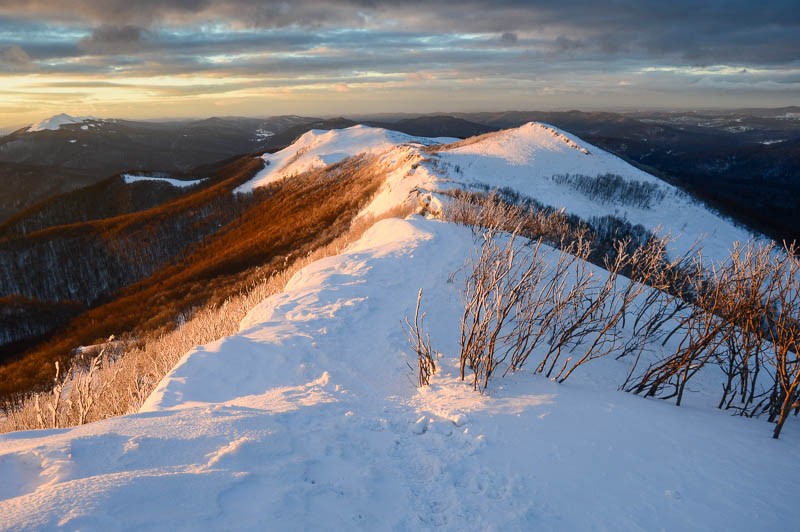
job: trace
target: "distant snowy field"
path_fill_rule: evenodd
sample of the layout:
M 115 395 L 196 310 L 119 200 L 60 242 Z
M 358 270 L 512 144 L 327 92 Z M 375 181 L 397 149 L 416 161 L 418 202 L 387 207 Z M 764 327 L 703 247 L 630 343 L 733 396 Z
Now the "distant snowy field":
M 713 408 L 709 399 L 720 386 L 714 379 L 697 377 L 683 407 L 616 391 L 629 363 L 608 357 L 581 368 L 562 386 L 526 371 L 492 381 L 485 396 L 457 379 L 459 320 L 462 309 L 459 271 L 476 245 L 471 229 L 416 216 L 381 221 L 341 254 L 321 260 L 297 272 L 283 293 L 266 299 L 245 317 L 238 334 L 189 351 L 149 398 L 140 413 L 70 429 L 13 433 L 0 436 L 0 527 L 7 529 L 132 530 L 312 530 L 789 530 L 800 521 L 800 507 L 793 497 L 800 474 L 800 424 L 790 418 L 780 440 L 773 440 L 767 421 L 734 417 Z M 587 215 L 613 209 L 555 185 L 549 177 L 560 172 L 614 172 L 638 181 L 655 179 L 594 148 L 553 129 L 533 124 L 429 155 L 421 147 L 450 139 L 418 139 L 364 127 L 305 134 L 294 147 L 265 157 L 271 163 L 243 191 L 369 150 L 387 170 L 387 181 L 366 212 L 380 213 L 418 193 L 436 200 L 437 190 L 479 182 L 515 188 L 542 201 Z M 625 214 L 633 221 L 676 229 L 702 223 L 690 236 L 708 231 L 711 253 L 723 251 L 745 233 L 675 193 L 646 212 L 630 209 Z M 418 289 L 424 288 L 423 307 L 434 348 L 442 353 L 441 368 L 428 388 L 419 389 L 401 319 L 413 313 Z
M 26 131 L 29 133 L 44 131 L 54 131 L 59 130 L 63 125 L 82 124 L 80 129 L 87 130 L 91 127 L 96 127 L 98 123 L 107 121 L 88 116 L 82 117 L 73 117 L 64 113 L 62 113 L 45 119 L 28 127 Z
M 206 178 L 193 180 L 182 180 L 171 178 L 152 176 L 125 174 L 124 173 L 123 178 L 126 184 L 144 181 L 154 181 L 166 183 L 176 187 L 183 188 L 193 186 L 201 183 L 206 180 Z

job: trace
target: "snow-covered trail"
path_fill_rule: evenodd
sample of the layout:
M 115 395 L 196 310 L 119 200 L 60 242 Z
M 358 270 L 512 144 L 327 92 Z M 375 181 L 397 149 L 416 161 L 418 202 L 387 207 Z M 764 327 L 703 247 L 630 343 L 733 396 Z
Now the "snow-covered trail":
M 108 530 L 120 529 L 383 530 L 631 530 L 786 529 L 800 521 L 800 509 L 791 497 L 800 475 L 800 427 L 789 423 L 781 440 L 773 441 L 766 422 L 732 417 L 715 410 L 674 405 L 624 394 L 609 387 L 605 360 L 590 365 L 562 386 L 524 372 L 495 382 L 489 395 L 479 395 L 455 378 L 459 311 L 459 283 L 447 283 L 474 246 L 470 229 L 416 217 L 381 221 L 344 253 L 309 265 L 295 276 L 284 293 L 266 300 L 246 317 L 239 334 L 190 351 L 162 383 L 139 414 L 70 429 L 0 435 L 0 524 L 1 528 Z M 417 389 L 401 320 L 413 311 L 418 288 L 425 288 L 423 303 L 435 348 L 443 352 L 442 369 L 429 388 Z

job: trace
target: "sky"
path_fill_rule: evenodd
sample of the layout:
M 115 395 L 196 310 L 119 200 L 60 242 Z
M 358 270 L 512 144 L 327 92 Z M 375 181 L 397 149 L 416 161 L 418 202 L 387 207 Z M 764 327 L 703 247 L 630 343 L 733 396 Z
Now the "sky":
M 299 115 L 314 116 L 356 115 L 360 113 L 508 110 L 778 107 L 800 103 L 800 7 L 797 0 L 604 0 L 517 1 L 357 0 L 275 2 L 247 0 L 0 0 L 0 126 L 24 125 L 61 112 L 82 116 L 150 119 L 183 117 Z

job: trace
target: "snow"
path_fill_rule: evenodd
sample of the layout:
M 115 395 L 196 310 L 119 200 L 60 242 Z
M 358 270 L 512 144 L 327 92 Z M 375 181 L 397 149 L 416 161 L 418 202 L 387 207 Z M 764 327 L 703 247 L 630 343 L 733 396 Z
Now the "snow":
M 255 136 L 254 141 L 263 141 L 275 135 L 275 133 L 271 131 L 261 128 L 260 128 L 255 131 Z
M 438 206 L 441 202 L 438 193 L 455 188 L 478 190 L 508 187 L 547 205 L 585 219 L 609 215 L 624 219 L 633 224 L 640 224 L 648 230 L 671 236 L 670 249 L 674 254 L 681 254 L 698 247 L 708 259 L 720 261 L 727 258 L 734 242 L 742 242 L 755 238 L 749 231 L 718 215 L 675 187 L 630 165 L 621 159 L 552 126 L 536 123 L 529 123 L 521 127 L 489 134 L 435 149 L 435 153 L 425 153 L 413 145 L 400 146 L 384 154 L 381 162 L 387 169 L 387 182 L 366 212 L 378 215 L 417 193 L 419 200 Z M 552 177 L 566 174 L 581 174 L 593 177 L 608 174 L 618 175 L 627 180 L 650 183 L 663 193 L 663 199 L 653 201 L 648 208 L 598 200 L 557 181 Z
M 96 120 L 92 117 L 73 117 L 65 113 L 61 113 L 45 119 L 37 123 L 30 126 L 27 130 L 27 132 L 36 132 L 48 130 L 59 130 L 63 125 L 80 124 L 88 120 Z M 88 125 L 83 125 L 80 129 L 88 129 Z
M 364 214 L 378 215 L 412 198 L 437 206 L 442 202 L 439 193 L 456 187 L 473 189 L 510 187 L 542 203 L 584 218 L 614 216 L 671 238 L 670 249 L 677 256 L 699 247 L 706 258 L 719 261 L 726 259 L 735 241 L 744 242 L 755 237 L 749 231 L 720 216 L 675 187 L 570 134 L 550 125 L 532 122 L 520 127 L 484 135 L 452 144 L 456 139 L 411 137 L 402 133 L 363 126 L 327 131 L 313 130 L 306 133 L 290 146 L 274 154 L 265 154 L 266 167 L 251 180 L 237 188 L 236 192 L 245 192 L 314 168 L 320 168 L 360 153 L 371 153 L 379 156 L 379 164 L 386 175 L 385 184 Z M 595 176 L 614 174 L 631 181 L 650 183 L 664 195 L 646 208 L 614 202 L 604 202 L 577 191 L 568 184 L 560 183 L 553 177 L 564 174 Z M 430 153 L 426 146 L 439 146 Z
M 477 249 L 471 229 L 417 216 L 379 221 L 343 253 L 312 263 L 295 274 L 284 291 L 261 302 L 242 320 L 238 334 L 189 350 L 137 413 L 75 428 L 0 434 L 0 529 L 159 530 L 234 529 L 481 530 L 787 530 L 800 520 L 800 508 L 792 497 L 800 472 L 800 424 L 790 418 L 780 440 L 771 440 L 771 426 L 763 420 L 733 417 L 712 407 L 720 382 L 712 370 L 699 373 L 682 407 L 617 391 L 631 361 L 609 357 L 582 368 L 561 385 L 526 370 L 494 381 L 483 396 L 458 379 L 457 358 L 464 260 Z M 440 191 L 457 186 L 510 186 L 544 202 L 586 215 L 616 210 L 552 181 L 558 173 L 615 174 L 669 186 L 555 127 L 530 124 L 514 130 L 492 134 L 430 153 L 422 148 L 453 139 L 422 139 L 362 126 L 329 132 L 311 131 L 286 150 L 263 156 L 271 164 L 242 189 L 246 190 L 365 151 L 375 154 L 387 180 L 364 214 L 380 214 L 409 199 L 437 203 Z M 709 231 L 703 248 L 722 253 L 742 232 L 673 191 L 651 209 L 624 209 L 628 220 L 690 232 Z M 434 348 L 443 354 L 430 387 L 416 388 L 415 361 L 400 320 L 413 313 L 418 289 L 424 288 L 423 308 Z M 558 252 L 544 247 L 544 260 L 552 265 Z
M 192 180 L 182 180 L 171 178 L 138 175 L 124 174 L 123 178 L 126 184 L 143 181 L 157 181 L 167 183 L 175 187 L 185 188 L 199 184 L 206 180 L 207 178 Z
M 70 429 L 26 432 L 0 436 L 0 470 L 5 480 L 1 489 L 0 520 L 7 529 L 248 529 L 479 530 L 483 529 L 604 530 L 787 529 L 800 518 L 800 509 L 790 496 L 800 470 L 797 423 L 788 425 L 783 440 L 773 441 L 765 421 L 733 417 L 692 403 L 681 408 L 619 392 L 606 381 L 621 370 L 614 361 L 601 361 L 562 386 L 525 372 L 498 380 L 488 395 L 479 395 L 457 379 L 458 285 L 446 282 L 475 246 L 470 229 L 416 217 L 381 221 L 342 254 L 313 263 L 296 274 L 285 292 L 265 300 L 244 319 L 238 334 L 188 352 L 137 414 Z M 414 363 L 399 321 L 412 311 L 420 287 L 435 348 L 443 351 L 442 368 L 429 388 L 417 389 L 408 363 Z
M 412 143 L 427 145 L 455 141 L 451 138 L 439 138 L 433 139 L 409 136 L 402 133 L 359 125 L 348 128 L 336 130 L 311 130 L 305 133 L 290 146 L 273 154 L 264 154 L 263 159 L 268 165 L 252 179 L 235 189 L 236 193 L 245 193 L 292 175 L 336 163 L 348 157 L 363 153 L 380 154 L 400 144 Z
M 433 171 L 457 186 L 468 187 L 483 183 L 493 188 L 509 187 L 532 197 L 542 203 L 585 218 L 613 215 L 643 226 L 649 230 L 670 233 L 674 240 L 671 245 L 674 253 L 685 253 L 699 241 L 706 257 L 718 260 L 726 258 L 733 242 L 749 240 L 753 236 L 750 232 L 717 215 L 673 186 L 632 166 L 621 159 L 554 127 L 532 122 L 518 128 L 485 135 L 474 141 L 442 151 L 438 155 L 440 169 Z M 602 202 L 576 191 L 567 185 L 554 182 L 552 175 L 579 174 L 590 176 L 615 174 L 629 180 L 652 183 L 665 192 L 665 197 L 648 208 Z

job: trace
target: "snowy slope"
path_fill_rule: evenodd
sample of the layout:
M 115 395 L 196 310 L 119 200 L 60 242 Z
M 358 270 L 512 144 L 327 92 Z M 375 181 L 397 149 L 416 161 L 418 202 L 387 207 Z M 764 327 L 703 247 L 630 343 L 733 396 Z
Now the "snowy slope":
M 262 157 L 268 166 L 250 180 L 237 188 L 235 192 L 249 192 L 256 188 L 295 174 L 336 163 L 348 157 L 364 153 L 381 154 L 399 145 L 412 143 L 423 145 L 438 144 L 457 140 L 450 138 L 433 139 L 421 137 L 414 137 L 393 131 L 359 125 L 337 130 L 309 130 L 290 146 L 273 154 L 266 154 Z
M 159 387 L 139 414 L 66 430 L 19 433 L 0 436 L 0 523 L 7 529 L 172 529 L 551 530 L 726 530 L 787 529 L 800 518 L 800 510 L 791 497 L 800 468 L 798 424 L 788 425 L 783 440 L 772 441 L 766 422 L 732 417 L 697 406 L 681 407 L 620 393 L 608 382 L 621 368 L 599 363 L 563 386 L 526 373 L 499 380 L 489 395 L 482 396 L 455 379 L 459 305 L 458 285 L 446 281 L 475 246 L 469 229 L 416 217 L 380 222 L 344 254 L 319 261 L 298 272 L 284 293 L 267 299 L 244 319 L 240 334 L 190 351 Z M 407 364 L 412 361 L 399 320 L 411 311 L 421 286 L 435 347 L 443 352 L 443 369 L 428 389 L 418 390 Z
M 415 195 L 428 194 L 427 200 L 438 202 L 436 193 L 456 187 L 470 189 L 509 187 L 547 205 L 587 219 L 611 215 L 672 237 L 672 252 L 682 254 L 698 244 L 707 258 L 722 260 L 728 256 L 733 242 L 754 238 L 749 231 L 716 214 L 675 187 L 630 165 L 621 159 L 553 126 L 532 122 L 517 128 L 492 133 L 450 144 L 455 139 L 410 137 L 401 133 L 363 126 L 328 131 L 312 130 L 303 135 L 292 145 L 276 153 L 262 156 L 269 165 L 251 180 L 235 190 L 247 192 L 285 177 L 338 162 L 346 157 L 363 153 L 380 154 L 380 163 L 388 169 L 386 183 L 367 212 L 375 214 L 385 211 Z M 559 182 L 553 176 L 581 174 L 591 177 L 614 174 L 631 183 L 649 183 L 659 194 L 647 208 L 616 201 L 603 201 Z
M 532 197 L 543 204 L 552 206 L 587 219 L 594 216 L 614 215 L 635 224 L 641 224 L 650 231 L 660 229 L 663 234 L 669 232 L 675 240 L 672 249 L 682 254 L 699 241 L 707 257 L 721 260 L 727 256 L 732 242 L 752 239 L 751 233 L 718 216 L 671 185 L 636 168 L 617 157 L 552 126 L 538 123 L 529 123 L 518 128 L 488 134 L 440 151 L 436 156 L 440 163 L 433 173 L 444 176 L 459 186 L 473 186 L 478 183 L 495 188 L 509 187 Z M 615 174 L 633 182 L 653 183 L 663 194 L 663 199 L 657 200 L 647 209 L 618 202 L 603 202 L 555 181 L 553 175 L 582 174 L 592 177 L 607 174 Z
M 89 120 L 96 120 L 92 117 L 73 117 L 64 113 L 63 113 L 44 119 L 37 123 L 30 126 L 27 130 L 27 132 L 35 132 L 49 130 L 59 130 L 63 125 L 76 124 L 81 124 Z

